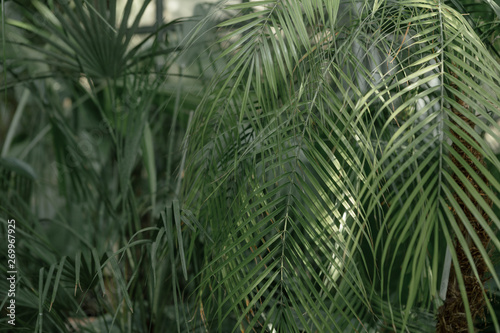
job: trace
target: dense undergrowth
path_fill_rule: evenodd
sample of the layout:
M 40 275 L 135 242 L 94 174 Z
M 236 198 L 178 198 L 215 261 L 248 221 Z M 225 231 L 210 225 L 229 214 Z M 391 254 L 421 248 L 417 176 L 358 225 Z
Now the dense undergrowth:
M 2 1 L 0 207 L 1 275 L 8 275 L 7 224 L 15 219 L 15 327 L 8 323 L 9 281 L 0 278 L 0 332 L 232 332 L 423 332 L 483 329 L 486 333 L 498 330 L 499 217 L 500 161 L 494 142 L 500 142 L 499 6 L 492 1 L 387 0 L 383 1 L 287 1 L 233 2 L 231 7 L 199 5 L 195 17 L 157 25 L 154 32 L 142 35 L 139 23 L 150 1 Z M 446 297 L 462 314 L 456 318 L 445 311 Z

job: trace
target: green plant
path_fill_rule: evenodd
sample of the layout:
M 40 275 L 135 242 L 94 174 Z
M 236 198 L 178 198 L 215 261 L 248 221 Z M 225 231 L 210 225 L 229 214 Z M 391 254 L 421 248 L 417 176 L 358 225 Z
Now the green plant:
M 32 332 L 164 332 L 173 327 L 185 327 L 194 305 L 182 299 L 183 293 L 194 288 L 183 279 L 196 274 L 198 257 L 195 247 L 198 241 L 197 222 L 186 208 L 181 208 L 175 198 L 182 155 L 178 148 L 189 119 L 189 111 L 199 100 L 186 92 L 179 74 L 173 81 L 171 70 L 180 50 L 174 38 L 160 38 L 181 21 L 169 22 L 133 45 L 140 19 L 150 1 L 145 1 L 136 15 L 131 14 L 132 0 L 124 1 L 124 9 L 119 16 L 117 1 L 94 1 L 34 1 L 25 6 L 20 2 L 9 2 L 3 7 L 2 43 L 5 47 L 2 62 L 2 115 L 6 115 L 6 130 L 0 132 L 3 142 L 0 163 L 0 237 L 5 240 L 8 221 L 14 219 L 17 227 L 16 254 L 18 283 L 16 297 L 16 329 Z M 10 332 L 13 328 L 2 310 L 0 331 Z M 1 260 L 7 262 L 7 249 L 2 248 Z M 2 308 L 10 299 L 2 293 Z M 5 279 L 0 282 L 3 291 L 9 285 Z
M 460 12 L 439 0 L 333 1 L 268 1 L 245 2 L 227 7 L 235 16 L 219 25 L 221 68 L 194 116 L 193 127 L 186 140 L 188 150 L 184 202 L 191 207 L 215 242 L 205 244 L 205 267 L 198 297 L 202 320 L 208 331 L 229 331 L 310 332 L 370 332 L 391 331 L 422 332 L 474 332 L 487 308 L 493 328 L 499 330 L 495 309 L 484 283 L 490 278 L 498 289 L 497 262 L 492 259 L 500 248 L 498 236 L 500 183 L 497 170 L 500 162 L 484 138 L 485 132 L 500 140 L 493 130 L 499 130 L 500 106 L 500 69 L 498 62 Z

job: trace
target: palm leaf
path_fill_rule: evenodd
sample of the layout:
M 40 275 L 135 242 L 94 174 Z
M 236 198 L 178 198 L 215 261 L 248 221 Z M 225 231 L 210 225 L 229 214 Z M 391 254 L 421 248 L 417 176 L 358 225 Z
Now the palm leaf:
M 220 57 L 228 63 L 213 82 L 214 88 L 199 107 L 193 120 L 196 130 L 190 133 L 190 174 L 186 183 L 186 202 L 197 207 L 197 214 L 216 241 L 207 251 L 203 305 L 208 322 L 233 320 L 235 330 L 348 332 L 390 327 L 395 330 L 432 331 L 435 324 L 418 325 L 424 317 L 436 314 L 442 302 L 438 295 L 446 248 L 450 250 L 460 298 L 467 304 L 467 279 L 484 280 L 477 258 L 481 258 L 498 285 L 499 281 L 487 251 L 500 249 L 496 236 L 499 183 L 484 163 L 498 167 L 499 160 L 475 127 L 492 135 L 500 115 L 499 66 L 461 14 L 439 1 L 320 2 L 306 0 L 253 2 L 227 7 L 242 14 L 219 25 L 221 37 Z M 472 331 L 476 314 L 465 305 L 464 321 Z M 491 241 L 488 247 L 481 240 L 478 224 Z M 456 268 L 465 264 L 471 266 L 471 277 Z M 468 158 L 461 157 L 457 149 L 464 151 Z M 459 243 L 465 256 L 459 258 Z M 477 180 L 470 184 L 468 175 Z

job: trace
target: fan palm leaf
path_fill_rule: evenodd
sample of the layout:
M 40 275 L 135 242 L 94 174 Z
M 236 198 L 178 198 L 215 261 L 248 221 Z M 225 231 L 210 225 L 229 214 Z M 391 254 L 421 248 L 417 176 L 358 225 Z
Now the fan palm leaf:
M 37 61 L 49 64 L 61 72 L 75 72 L 84 73 L 94 79 L 118 79 L 137 71 L 137 64 L 152 59 L 156 56 L 172 53 L 172 49 L 162 49 L 158 46 L 154 48 L 145 50 L 144 45 L 149 42 L 156 36 L 158 31 L 153 32 L 136 45 L 132 45 L 132 38 L 137 32 L 140 21 L 150 1 L 143 1 L 136 15 L 132 14 L 133 1 L 126 1 L 118 23 L 117 16 L 118 10 L 116 1 L 101 1 L 91 2 L 78 0 L 72 3 L 68 2 L 60 2 L 56 5 L 52 4 L 48 6 L 38 1 L 33 1 L 34 12 L 26 11 L 27 22 L 16 20 L 8 20 L 7 23 L 31 33 L 34 41 L 24 41 L 8 40 L 13 44 L 17 44 L 30 50 L 36 51 L 37 57 L 28 58 L 24 56 L 16 60 L 25 61 Z M 42 47 L 37 44 L 41 41 L 45 42 L 48 46 Z M 175 21 L 160 27 L 164 28 Z

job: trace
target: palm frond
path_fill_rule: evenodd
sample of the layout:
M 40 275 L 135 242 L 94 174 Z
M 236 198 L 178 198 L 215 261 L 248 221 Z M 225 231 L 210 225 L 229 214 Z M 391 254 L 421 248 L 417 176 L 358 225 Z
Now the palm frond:
M 450 250 L 457 283 L 462 291 L 457 297 L 466 302 L 471 297 L 465 279 L 483 280 L 485 269 L 476 259 L 481 258 L 494 280 L 499 283 L 487 251 L 500 249 L 496 234 L 499 184 L 486 165 L 498 167 L 499 160 L 478 130 L 494 135 L 500 113 L 499 66 L 461 14 L 439 1 L 257 1 L 227 7 L 242 13 L 220 25 L 221 43 L 220 57 L 228 63 L 213 82 L 214 88 L 197 110 L 189 138 L 191 157 L 185 195 L 189 206 L 197 206 L 197 214 L 217 243 L 207 254 L 202 303 L 207 317 L 221 325 L 232 317 L 234 330 L 351 332 L 376 329 L 386 325 L 398 331 L 408 329 L 425 332 L 435 330 L 435 323 L 416 325 L 421 319 L 436 314 L 440 305 L 439 290 L 446 249 Z M 465 306 L 467 328 L 472 331 L 474 314 Z M 461 271 L 464 261 L 470 264 L 472 275 Z M 492 241 L 485 243 L 479 229 Z M 481 281 L 479 293 L 486 293 Z

